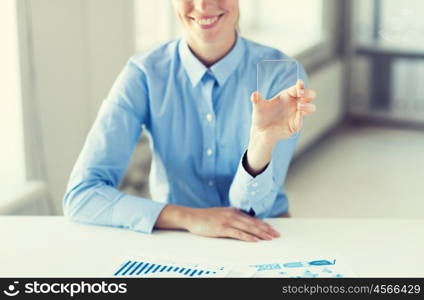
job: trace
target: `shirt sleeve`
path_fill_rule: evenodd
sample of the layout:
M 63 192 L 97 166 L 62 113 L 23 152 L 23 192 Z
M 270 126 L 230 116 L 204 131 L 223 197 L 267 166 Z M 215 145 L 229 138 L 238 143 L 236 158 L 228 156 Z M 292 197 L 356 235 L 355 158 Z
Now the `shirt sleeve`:
M 243 162 L 247 153 L 247 148 L 239 162 L 238 167 L 229 191 L 229 197 L 230 205 L 238 208 L 250 214 L 259 218 L 263 218 L 276 215 L 287 211 L 287 207 L 283 208 L 277 213 L 278 209 L 274 205 L 277 198 L 279 197 L 287 199 L 287 195 L 284 191 L 284 183 L 290 163 L 300 136 L 301 129 L 291 137 L 287 139 L 278 141 L 273 151 L 271 160 L 264 170 L 259 174 L 254 177 L 248 173 L 244 167 Z M 296 82 L 296 72 L 285 72 L 284 76 L 288 82 Z M 305 71 L 300 64 L 300 68 L 299 77 L 304 80 L 306 86 L 308 86 L 308 79 Z M 272 86 L 269 94 L 274 95 L 280 91 L 280 87 Z
M 91 224 L 125 228 L 145 233 L 151 233 L 157 218 L 166 204 L 126 194 L 118 190 L 117 188 L 127 168 L 133 152 L 142 132 L 142 125 L 148 123 L 148 107 L 146 82 L 142 71 L 130 59 L 116 80 L 107 98 L 103 101 L 95 121 L 89 132 L 81 152 L 71 173 L 63 201 L 64 215 L 72 221 Z
M 247 150 L 240 160 L 237 171 L 230 188 L 230 193 L 229 197 L 231 205 L 260 218 L 263 218 L 275 215 L 273 211 L 274 204 L 277 197 L 287 197 L 282 191 L 287 171 L 297 143 L 300 133 L 298 132 L 291 138 L 278 142 L 274 149 L 271 160 L 263 172 L 254 177 L 247 172 L 243 165 L 243 159 L 246 157 Z

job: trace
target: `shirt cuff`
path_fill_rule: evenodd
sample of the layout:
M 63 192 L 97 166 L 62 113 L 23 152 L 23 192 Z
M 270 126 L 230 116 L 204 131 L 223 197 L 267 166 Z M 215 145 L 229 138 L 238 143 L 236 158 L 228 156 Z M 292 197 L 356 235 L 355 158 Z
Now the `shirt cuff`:
M 245 152 L 239 163 L 237 171 L 232 184 L 230 198 L 232 203 L 240 209 L 249 213 L 253 209 L 255 216 L 267 210 L 269 205 L 273 203 L 268 203 L 267 198 L 271 198 L 273 197 L 268 197 L 274 186 L 273 169 L 273 164 L 272 159 L 265 169 L 261 173 L 254 177 L 246 171 L 243 165 L 243 160 L 247 152 Z
M 162 203 L 126 194 L 123 194 L 114 207 L 112 216 L 113 220 L 113 223 L 121 223 L 125 227 L 132 230 L 147 233 L 151 233 L 158 217 L 163 209 L 166 205 L 166 203 Z

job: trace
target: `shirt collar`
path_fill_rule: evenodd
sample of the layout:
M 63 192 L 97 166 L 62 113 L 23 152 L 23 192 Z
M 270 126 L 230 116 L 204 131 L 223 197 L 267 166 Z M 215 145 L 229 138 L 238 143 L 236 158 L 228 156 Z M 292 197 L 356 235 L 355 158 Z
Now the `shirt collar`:
M 240 62 L 243 55 L 244 50 L 245 46 L 243 40 L 237 33 L 236 42 L 234 46 L 227 55 L 210 67 L 210 69 L 217 81 L 220 86 L 224 85 L 228 78 L 236 68 Z M 209 69 L 201 63 L 195 55 L 191 51 L 185 39 L 181 39 L 179 43 L 179 52 L 180 58 L 185 69 L 191 81 L 193 87 L 195 87 L 204 75 Z

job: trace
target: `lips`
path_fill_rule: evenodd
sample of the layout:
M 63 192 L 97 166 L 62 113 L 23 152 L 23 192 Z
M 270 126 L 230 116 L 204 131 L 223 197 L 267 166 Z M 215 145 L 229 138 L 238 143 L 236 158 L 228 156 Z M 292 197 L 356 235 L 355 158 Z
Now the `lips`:
M 202 29 L 209 29 L 213 27 L 218 23 L 220 19 L 224 14 L 223 12 L 222 14 L 215 16 L 204 16 L 195 18 L 193 17 L 189 17 L 191 18 L 193 22 L 197 23 Z

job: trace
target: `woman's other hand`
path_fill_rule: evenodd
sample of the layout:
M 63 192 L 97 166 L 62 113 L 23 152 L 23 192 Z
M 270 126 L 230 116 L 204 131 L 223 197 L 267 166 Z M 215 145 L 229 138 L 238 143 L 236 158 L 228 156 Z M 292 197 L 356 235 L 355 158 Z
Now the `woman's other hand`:
M 272 228 L 269 224 L 247 214 L 233 207 L 216 207 L 218 208 L 195 209 L 192 214 L 187 229 L 194 234 L 211 237 L 227 237 L 251 242 L 255 242 L 260 239 L 265 240 L 271 240 L 274 238 L 279 237 L 279 233 Z
M 261 240 L 271 240 L 281 235 L 268 224 L 233 207 L 222 207 L 198 209 L 184 207 L 171 205 L 167 205 L 162 212 L 157 221 L 156 228 L 176 228 L 185 229 L 194 234 L 209 237 L 227 237 L 245 241 L 254 242 Z

